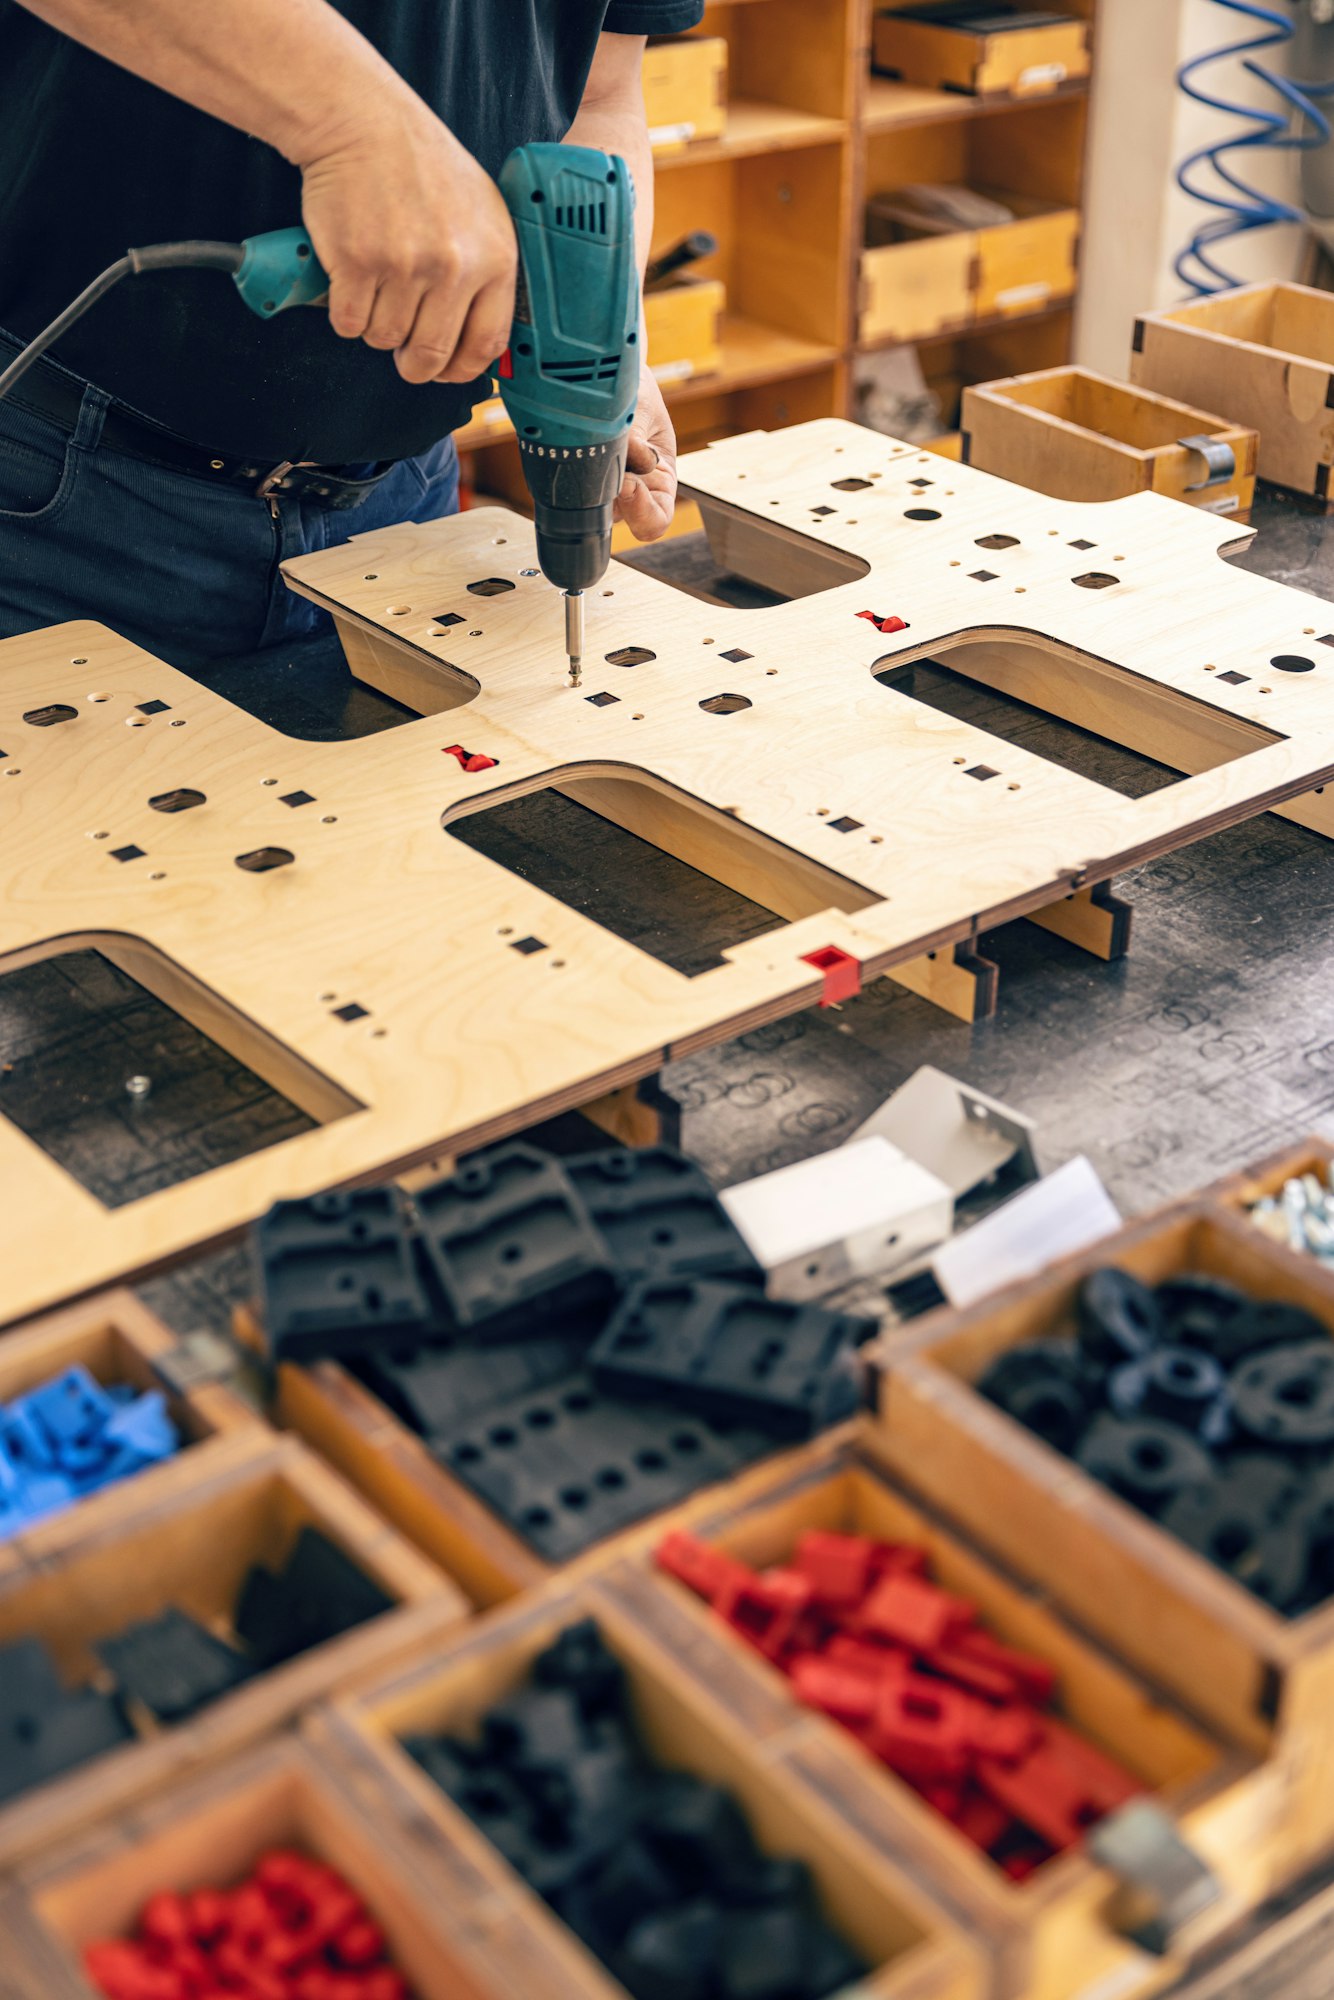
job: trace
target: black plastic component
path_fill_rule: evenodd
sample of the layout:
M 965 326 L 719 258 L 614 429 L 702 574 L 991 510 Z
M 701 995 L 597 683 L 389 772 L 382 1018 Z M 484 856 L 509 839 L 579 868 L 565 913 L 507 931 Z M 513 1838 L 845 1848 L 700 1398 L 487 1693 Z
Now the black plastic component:
M 394 1607 L 394 1600 L 318 1529 L 304 1527 L 280 1573 L 258 1566 L 251 1569 L 242 1587 L 233 1620 L 235 1630 L 263 1667 L 273 1667 Z
M 1231 1379 L 1232 1402 L 1238 1428 L 1265 1444 L 1293 1447 L 1326 1446 L 1334 1442 L 1334 1342 L 1326 1335 L 1322 1339 L 1275 1346 L 1251 1356 L 1235 1370 Z
M 138 1700 L 162 1723 L 179 1722 L 253 1677 L 258 1667 L 242 1653 L 218 1638 L 177 1607 L 170 1606 L 155 1619 L 134 1625 L 95 1646 L 96 1653 L 115 1678 L 121 1698 Z
M 1114 1371 L 1108 1381 L 1108 1398 L 1118 1415 L 1129 1416 L 1137 1414 L 1177 1424 L 1213 1447 L 1226 1443 L 1231 1427 L 1225 1372 L 1216 1358 L 1201 1349 L 1165 1345 Z
M 984 1395 L 1059 1451 L 1070 1454 L 1095 1414 L 1096 1380 L 1075 1344 L 1067 1340 L 1051 1339 L 1021 1343 L 998 1356 L 978 1381 L 977 1388 Z
M 1130 1273 L 1110 1267 L 1093 1272 L 1080 1287 L 1077 1303 L 1079 1345 L 1085 1359 L 1097 1367 L 1110 1367 L 1137 1358 L 1162 1338 L 1163 1324 L 1160 1309 L 1153 1293 Z
M 855 1347 L 875 1329 L 872 1322 L 818 1307 L 768 1299 L 750 1287 L 685 1280 L 649 1281 L 627 1296 L 592 1351 L 589 1362 L 597 1386 L 619 1395 L 662 1397 L 708 1417 L 751 1423 L 782 1437 L 804 1437 L 855 1412 L 863 1396 Z
M 253 1228 L 252 1253 L 269 1351 L 275 1361 L 307 1362 L 323 1356 L 347 1355 L 391 1337 L 405 1344 L 429 1339 L 436 1328 L 430 1301 L 414 1267 L 402 1195 L 390 1185 L 276 1203 Z
M 0 1649 L 0 1802 L 12 1799 L 131 1739 L 133 1734 L 115 1698 L 84 1687 L 67 1691 L 46 1648 L 38 1639 L 22 1639 Z
M 808 1870 L 798 1861 L 760 1853 L 745 1815 L 726 1791 L 684 1772 L 659 1770 L 647 1761 L 630 1714 L 623 1671 L 590 1620 L 566 1629 L 534 1664 L 533 1679 L 482 1718 L 474 1741 L 410 1739 L 405 1746 L 638 2000 L 821 2000 L 862 1977 L 865 1967 L 816 1914 Z
M 513 1143 L 476 1156 L 453 1175 L 415 1194 L 421 1245 L 454 1326 L 480 1341 L 500 1341 L 541 1332 L 598 1331 L 619 1288 L 613 1256 L 560 1161 L 531 1147 Z
M 1230 1462 L 1217 1480 L 1203 1487 L 1182 1493 L 1163 1514 L 1164 1526 L 1277 1610 L 1293 1609 L 1306 1590 L 1313 1522 L 1302 1518 L 1301 1507 L 1307 1489 L 1288 1463 L 1267 1453 L 1242 1454 Z
M 432 1452 L 504 1517 L 544 1558 L 563 1561 L 609 1534 L 683 1498 L 701 1486 L 723 1478 L 774 1448 L 769 1433 L 706 1422 L 669 1409 L 654 1410 L 606 1399 L 583 1370 L 540 1393 L 498 1404 L 460 1431 L 432 1439 Z
M 567 1169 L 629 1283 L 652 1277 L 721 1277 L 763 1284 L 765 1275 L 733 1224 L 707 1176 L 692 1160 L 669 1147 L 616 1148 L 568 1160 Z
M 1166 1339 L 1175 1344 L 1208 1348 L 1226 1365 L 1236 1352 L 1230 1342 L 1228 1330 L 1238 1315 L 1253 1305 L 1244 1293 L 1225 1281 L 1202 1274 L 1184 1274 L 1158 1285 L 1155 1295 L 1164 1324 Z
M 1188 1487 L 1208 1484 L 1214 1476 L 1214 1463 L 1206 1449 L 1180 1427 L 1151 1419 L 1125 1420 L 1105 1414 L 1097 1418 L 1074 1454 L 1083 1469 L 1147 1512 L 1156 1514 Z
M 368 1350 L 352 1364 L 358 1377 L 417 1433 L 428 1439 L 447 1434 L 494 1405 L 542 1390 L 579 1368 L 590 1344 L 587 1336 L 546 1334 L 475 1349 L 454 1337 L 406 1352 Z

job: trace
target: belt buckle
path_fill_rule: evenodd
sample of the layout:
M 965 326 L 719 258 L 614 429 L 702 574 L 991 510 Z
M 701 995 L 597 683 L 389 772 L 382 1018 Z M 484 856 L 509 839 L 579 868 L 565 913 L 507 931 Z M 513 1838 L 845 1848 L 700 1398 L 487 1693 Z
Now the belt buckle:
M 283 461 L 276 465 L 264 476 L 255 489 L 257 497 L 268 499 L 274 492 L 282 490 L 284 481 L 289 473 L 296 468 L 299 462 Z

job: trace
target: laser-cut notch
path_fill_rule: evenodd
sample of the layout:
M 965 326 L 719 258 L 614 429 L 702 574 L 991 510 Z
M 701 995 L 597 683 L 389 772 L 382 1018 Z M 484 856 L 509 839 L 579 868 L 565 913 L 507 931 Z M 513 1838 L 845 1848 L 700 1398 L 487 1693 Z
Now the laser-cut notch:
M 736 693 L 724 692 L 700 702 L 699 707 L 707 713 L 722 715 L 727 715 L 751 708 L 753 704 L 749 698 Z
M 847 492 L 866 490 L 872 485 L 870 480 L 858 477 L 846 477 L 831 482 L 832 489 Z
M 719 657 L 731 663 L 739 663 L 754 657 L 747 651 L 736 646 L 721 653 Z
M 370 1010 L 356 1002 L 348 1002 L 331 1009 L 332 1014 L 337 1018 L 345 1022 L 349 1022 L 368 1017 Z
M 125 863 L 144 856 L 145 850 L 135 844 L 130 843 L 109 851 L 110 856 L 119 863 Z
M 178 788 L 149 798 L 148 803 L 151 809 L 166 814 L 172 814 L 192 809 L 206 803 L 206 795 L 201 791 L 191 788 Z
M 619 702 L 620 698 L 609 692 L 603 691 L 584 698 L 591 705 L 602 707 Z
M 443 614 L 435 614 L 432 619 L 433 624 L 443 627 L 449 627 L 466 622 L 461 614 L 452 612 Z
M 649 649 L 637 646 L 626 646 L 604 656 L 607 663 L 621 667 L 631 667 L 650 662 L 656 659 L 656 653 Z
M 852 817 L 845 815 L 827 822 L 829 829 L 844 834 L 861 829 L 864 823 Z
M 1248 683 L 1251 677 L 1231 669 L 1216 676 L 1218 682 L 1234 685 Z
M 512 580 L 495 577 L 488 577 L 471 582 L 466 587 L 469 593 L 483 597 L 493 597 L 513 590 L 517 587 Z
M 1091 590 L 1101 590 L 1115 585 L 1122 580 L 1113 574 L 1102 572 L 1088 572 L 1072 578 L 1072 582 L 1079 587 Z
M 993 533 L 976 539 L 976 546 L 989 550 L 1004 550 L 1019 545 L 1019 537 L 1003 533 Z
M 292 851 L 276 846 L 264 846 L 235 857 L 235 865 L 244 871 L 258 873 L 267 872 L 290 864 L 296 859 Z
M 970 778 L 984 782 L 998 776 L 999 772 L 994 768 L 984 764 L 978 764 L 967 769 L 964 775 Z
M 280 795 L 280 802 L 291 809 L 315 802 L 314 796 L 303 790 L 296 790 L 287 794 Z
M 24 712 L 23 721 L 32 727 L 41 728 L 51 727 L 70 720 L 77 719 L 79 711 L 73 706 L 63 703 L 53 703 Z
M 171 705 L 160 699 L 155 698 L 148 701 L 136 704 L 137 711 L 145 715 L 151 715 L 169 711 Z
M 529 956 L 547 949 L 546 942 L 530 935 L 513 942 L 509 948 L 525 956 Z
M 997 573 L 984 569 L 975 572 L 969 573 L 971 580 L 975 580 L 983 582 L 996 580 Z

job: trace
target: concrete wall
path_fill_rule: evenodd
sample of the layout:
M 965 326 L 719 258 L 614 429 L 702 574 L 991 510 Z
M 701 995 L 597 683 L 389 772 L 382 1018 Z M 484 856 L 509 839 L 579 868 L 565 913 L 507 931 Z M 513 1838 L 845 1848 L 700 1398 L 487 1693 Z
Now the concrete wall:
M 1198 52 L 1243 38 L 1249 23 L 1211 0 L 1102 0 L 1090 141 L 1081 305 L 1075 356 L 1082 364 L 1121 378 L 1127 374 L 1132 324 L 1137 312 L 1165 306 L 1188 294 L 1172 270 L 1173 259 L 1211 210 L 1181 194 L 1173 179 L 1175 168 L 1193 149 L 1238 127 L 1238 121 L 1194 103 L 1176 87 L 1176 68 Z M 1304 233 L 1294 226 L 1268 229 L 1228 243 L 1217 253 L 1220 264 L 1243 281 L 1296 276 Z M 1287 199 L 1298 200 L 1299 170 L 1295 156 L 1266 152 L 1246 162 L 1246 179 Z M 1240 103 L 1278 104 L 1273 92 L 1247 75 L 1236 60 L 1209 69 L 1207 87 Z M 1282 48 L 1261 56 L 1274 68 L 1286 67 Z

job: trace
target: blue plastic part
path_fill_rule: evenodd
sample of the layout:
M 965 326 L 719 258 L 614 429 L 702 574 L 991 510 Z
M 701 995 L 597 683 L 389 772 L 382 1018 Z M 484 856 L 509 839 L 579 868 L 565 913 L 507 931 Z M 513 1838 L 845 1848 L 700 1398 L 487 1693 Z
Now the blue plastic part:
M 82 1498 L 174 1455 L 183 1442 L 158 1389 L 138 1393 L 131 1384 L 105 1389 L 83 1367 L 73 1367 L 0 1408 L 0 1542 Z
M 515 224 L 522 274 L 509 350 L 510 375 L 499 378 L 500 394 L 519 437 L 532 442 L 569 448 L 604 443 L 630 425 L 637 399 L 640 369 L 638 276 L 635 256 L 633 183 L 623 159 L 589 148 L 539 142 L 515 148 L 503 166 L 498 182 Z
M 273 231 L 243 240 L 243 260 L 232 277 L 243 300 L 260 317 L 271 317 L 289 307 L 316 303 L 328 292 L 328 280 L 305 229 L 298 226 Z

